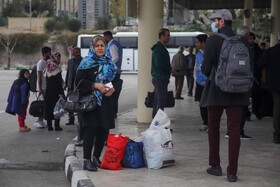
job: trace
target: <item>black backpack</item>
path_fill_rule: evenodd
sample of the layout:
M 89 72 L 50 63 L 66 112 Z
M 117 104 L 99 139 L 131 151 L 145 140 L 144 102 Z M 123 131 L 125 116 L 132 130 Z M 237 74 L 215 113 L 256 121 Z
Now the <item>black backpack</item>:
M 37 65 L 38 64 L 34 65 L 31 72 L 29 81 L 30 87 L 30 91 L 33 92 L 37 92 L 36 86 L 37 84 Z

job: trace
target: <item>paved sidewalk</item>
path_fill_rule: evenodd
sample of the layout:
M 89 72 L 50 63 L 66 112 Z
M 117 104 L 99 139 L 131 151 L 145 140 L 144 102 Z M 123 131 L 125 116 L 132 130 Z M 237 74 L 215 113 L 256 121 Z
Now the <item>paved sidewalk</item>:
M 202 123 L 197 102 L 194 102 L 194 97 L 184 96 L 185 100 L 176 100 L 176 107 L 164 109 L 171 119 L 171 127 L 174 131 L 172 135 L 174 146 L 175 159 L 176 161 L 175 165 L 157 170 L 149 169 L 146 167 L 137 169 L 123 168 L 123 170 L 115 171 L 100 169 L 96 172 L 90 172 L 81 170 L 83 162 L 82 148 L 69 145 L 72 149 L 75 156 L 66 157 L 66 173 L 71 181 L 71 186 L 97 186 L 106 187 L 117 186 L 126 187 L 135 186 L 139 187 L 156 186 L 186 186 L 195 187 L 212 186 L 265 187 L 276 187 L 280 186 L 280 145 L 272 143 L 272 134 L 273 130 L 271 118 L 265 118 L 259 122 L 253 115 L 251 121 L 245 123 L 245 134 L 252 136 L 252 140 L 242 140 L 240 152 L 238 174 L 239 180 L 235 183 L 228 183 L 226 177 L 226 169 L 228 161 L 228 140 L 224 138 L 226 131 L 226 122 L 224 114 L 221 124 L 220 145 L 221 164 L 223 171 L 223 175 L 218 177 L 206 174 L 206 170 L 208 166 L 208 139 L 207 132 L 202 132 L 198 130 Z M 149 127 L 149 124 L 136 123 L 137 109 L 119 115 L 116 121 L 116 128 L 109 133 L 121 133 L 125 136 L 129 136 L 132 139 L 139 137 L 142 132 Z M 72 159 L 73 163 L 70 168 L 67 166 Z M 69 168 L 74 169 L 71 173 Z M 107 149 L 105 146 L 103 152 Z

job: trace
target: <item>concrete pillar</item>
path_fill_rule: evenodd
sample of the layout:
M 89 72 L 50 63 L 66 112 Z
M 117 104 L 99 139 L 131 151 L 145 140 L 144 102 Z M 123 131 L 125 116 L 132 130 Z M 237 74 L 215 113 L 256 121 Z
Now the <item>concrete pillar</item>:
M 278 39 L 277 38 L 278 32 L 280 32 L 280 1 L 278 0 L 271 0 L 271 31 L 270 40 L 270 45 L 271 47 L 278 43 Z
M 252 33 L 252 22 L 253 18 L 252 20 L 253 12 L 253 2 L 255 1 L 251 0 L 244 0 L 244 25 L 249 27 L 249 28 Z
M 139 0 L 139 14 L 138 21 L 139 19 L 138 28 L 138 80 L 137 103 L 137 122 L 147 123 L 151 122 L 152 118 L 152 110 L 147 108 L 144 104 L 144 101 L 148 91 L 153 91 L 153 86 L 151 80 L 152 80 L 151 73 L 151 61 L 152 53 L 151 48 L 158 40 L 158 31 L 162 28 L 163 24 L 163 0 Z

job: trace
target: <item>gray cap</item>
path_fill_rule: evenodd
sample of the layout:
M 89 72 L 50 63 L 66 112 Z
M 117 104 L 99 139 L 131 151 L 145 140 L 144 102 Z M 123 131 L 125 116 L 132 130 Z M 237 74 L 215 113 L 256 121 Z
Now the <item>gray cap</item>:
M 228 20 L 232 21 L 232 15 L 229 10 L 225 9 L 221 9 L 223 10 L 219 10 L 217 11 L 208 18 L 212 20 L 216 18 L 219 19 L 223 18 L 224 20 Z

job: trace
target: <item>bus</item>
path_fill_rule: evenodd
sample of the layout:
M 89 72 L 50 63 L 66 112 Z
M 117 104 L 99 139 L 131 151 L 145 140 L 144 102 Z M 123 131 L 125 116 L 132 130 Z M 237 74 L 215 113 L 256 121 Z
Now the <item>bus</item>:
M 138 32 L 117 32 L 117 33 L 113 35 L 114 39 L 119 42 L 123 49 L 123 53 L 122 68 L 120 68 L 124 71 L 137 71 L 138 69 Z M 172 59 L 174 54 L 175 55 L 178 51 L 178 47 L 181 46 L 195 46 L 196 36 L 200 34 L 204 34 L 206 33 L 198 32 L 170 32 L 171 38 L 169 42 L 168 42 L 166 46 L 169 52 L 170 56 L 170 60 Z M 88 51 L 92 38 L 96 35 L 80 34 L 82 35 L 78 35 L 77 42 L 77 47 L 81 47 L 81 56 L 84 57 L 88 55 Z M 187 51 L 185 51 L 184 54 L 187 55 Z

